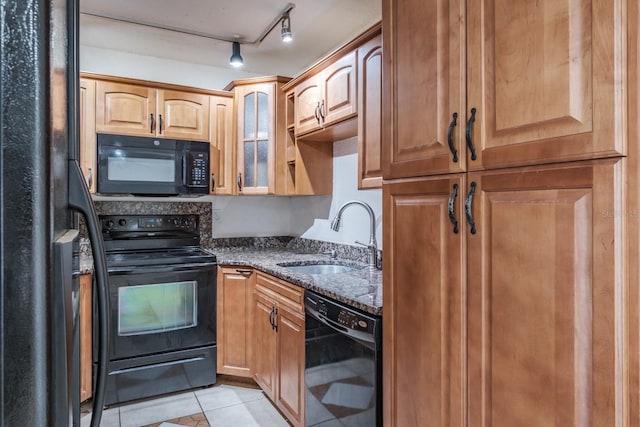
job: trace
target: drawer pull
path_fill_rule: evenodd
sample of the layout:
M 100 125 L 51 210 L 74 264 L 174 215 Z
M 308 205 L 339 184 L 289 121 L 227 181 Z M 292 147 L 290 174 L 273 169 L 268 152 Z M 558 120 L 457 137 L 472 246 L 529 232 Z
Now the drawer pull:
M 452 116 L 452 120 L 449 126 L 448 133 L 448 145 L 453 157 L 453 162 L 456 163 L 458 162 L 458 154 L 453 142 L 453 138 L 454 128 L 456 127 L 457 123 L 458 113 L 454 112 Z
M 477 156 L 476 155 L 476 151 L 472 139 L 472 127 L 475 120 L 476 109 L 475 107 L 471 109 L 471 115 L 467 123 L 466 130 L 466 140 L 467 146 L 471 154 L 471 160 L 476 160 Z
M 453 231 L 456 235 L 459 231 L 458 222 L 455 216 L 454 206 L 458 191 L 458 184 L 453 184 L 452 192 L 451 192 L 448 203 L 448 211 L 449 219 L 453 227 Z
M 470 190 L 467 196 L 465 203 L 465 209 L 467 220 L 471 228 L 471 234 L 476 234 L 476 228 L 474 218 L 473 219 L 472 206 L 473 198 L 475 194 L 476 186 L 476 182 L 471 182 L 470 186 Z

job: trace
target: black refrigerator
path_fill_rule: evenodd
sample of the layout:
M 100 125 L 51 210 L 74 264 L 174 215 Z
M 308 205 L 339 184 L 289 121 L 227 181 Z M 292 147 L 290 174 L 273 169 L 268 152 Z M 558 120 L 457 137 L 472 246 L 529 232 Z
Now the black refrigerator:
M 0 288 L 0 426 L 67 426 L 79 424 L 78 281 L 73 272 L 74 249 L 77 245 L 80 216 L 84 216 L 92 246 L 96 283 L 97 319 L 98 365 L 95 371 L 92 426 L 99 426 L 104 396 L 108 326 L 105 321 L 109 303 L 105 297 L 107 277 L 103 246 L 94 207 L 78 165 L 79 139 L 78 108 L 79 75 L 78 54 L 78 0 L 0 0 L 0 94 L 2 107 L 0 141 L 2 149 L 0 153 L 0 257 L 2 265 Z

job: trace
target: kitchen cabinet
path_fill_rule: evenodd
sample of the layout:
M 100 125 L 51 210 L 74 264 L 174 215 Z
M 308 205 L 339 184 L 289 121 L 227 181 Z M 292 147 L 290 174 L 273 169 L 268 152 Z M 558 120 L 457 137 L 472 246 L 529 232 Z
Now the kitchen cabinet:
M 626 286 L 619 269 L 623 262 L 623 223 L 621 195 L 623 159 L 606 159 L 553 165 L 517 168 L 390 181 L 383 186 L 385 259 L 384 270 L 384 426 L 519 426 L 610 425 L 622 420 L 626 404 L 621 396 L 624 384 L 624 318 L 620 302 Z
M 258 272 L 256 277 L 254 330 L 255 334 L 254 348 L 256 348 L 254 363 L 254 379 L 268 396 L 287 417 L 294 426 L 303 426 L 305 422 L 304 404 L 305 332 L 304 324 L 303 290 L 295 286 L 265 274 Z
M 295 89 L 295 135 L 301 137 L 308 133 L 329 127 L 334 124 L 353 117 L 357 114 L 356 77 L 356 51 L 351 51 L 341 57 L 317 74 L 298 84 Z
M 226 195 L 234 194 L 236 183 L 234 179 L 235 175 L 235 150 L 234 127 L 234 108 L 233 96 L 210 96 L 210 136 L 209 138 L 211 146 L 210 160 L 211 180 L 211 194 Z
M 79 134 L 80 154 L 79 163 L 90 192 L 95 193 L 97 185 L 96 167 L 97 163 L 96 140 L 95 115 L 95 81 L 88 79 L 81 78 L 79 88 L 79 97 L 80 109 L 79 114 L 80 136 Z
M 80 327 L 79 331 L 80 337 L 80 401 L 83 402 L 92 397 L 93 383 L 92 366 L 93 368 L 92 345 L 92 337 L 93 333 L 92 320 L 93 313 L 92 294 L 93 283 L 91 274 L 81 274 L 79 281 L 79 309 Z
M 469 185 L 477 184 L 472 210 L 476 217 L 476 234 L 467 234 L 468 250 L 468 348 L 469 426 L 491 425 L 550 426 L 579 425 L 583 426 L 622 425 L 626 406 L 623 395 L 625 369 L 623 360 L 625 324 L 621 298 L 626 292 L 622 272 L 624 236 L 621 199 L 623 160 L 613 159 L 552 167 L 468 174 Z
M 96 81 L 96 131 L 102 133 L 125 134 L 143 136 L 205 141 L 209 141 L 209 98 L 207 94 L 168 89 L 161 89 L 133 84 L 109 81 Z
M 381 148 L 382 98 L 382 35 L 378 35 L 365 43 L 357 49 L 358 67 L 358 189 L 377 188 L 382 187 Z
M 255 275 L 254 271 L 245 267 L 218 267 L 217 288 L 217 373 L 252 378 L 251 356 L 252 352 L 252 339 Z
M 626 235 L 629 214 L 625 210 L 626 139 L 627 55 L 626 3 L 610 0 L 569 2 L 525 1 L 517 3 L 491 0 L 430 2 L 383 0 L 383 149 L 382 153 L 385 259 L 384 270 L 384 426 L 470 425 L 495 426 L 626 425 L 629 415 L 627 326 Z M 415 351 L 424 342 L 431 346 L 428 352 Z M 414 396 L 430 396 L 419 402 Z
M 465 2 L 458 0 L 383 0 L 383 41 L 384 51 L 383 68 L 384 82 L 382 128 L 382 166 L 384 179 L 466 171 L 467 156 L 464 150 L 463 130 L 466 117 L 465 96 Z M 469 3 L 470 10 L 475 4 Z
M 286 194 L 286 124 L 285 95 L 282 89 L 282 84 L 290 79 L 282 77 L 248 79 L 240 81 L 235 81 L 224 89 L 234 89 L 235 93 L 237 117 L 237 167 L 236 186 L 237 194 L 253 195 L 258 194 Z
M 444 173 L 625 155 L 625 38 L 626 19 L 623 8 L 617 0 L 580 1 L 568 3 L 547 1 L 513 3 L 493 0 L 479 0 L 466 4 L 457 0 L 427 2 L 384 0 L 383 5 L 385 75 L 389 76 L 385 90 L 386 108 L 383 118 L 383 156 L 383 176 L 388 179 Z

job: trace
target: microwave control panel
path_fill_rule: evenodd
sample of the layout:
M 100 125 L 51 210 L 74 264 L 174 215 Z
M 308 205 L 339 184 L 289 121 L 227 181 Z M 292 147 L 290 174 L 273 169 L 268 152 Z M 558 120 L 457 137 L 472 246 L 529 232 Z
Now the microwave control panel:
M 191 187 L 208 187 L 208 177 L 209 161 L 207 153 L 199 152 L 189 152 L 189 159 L 190 163 L 189 172 L 189 180 L 187 185 Z

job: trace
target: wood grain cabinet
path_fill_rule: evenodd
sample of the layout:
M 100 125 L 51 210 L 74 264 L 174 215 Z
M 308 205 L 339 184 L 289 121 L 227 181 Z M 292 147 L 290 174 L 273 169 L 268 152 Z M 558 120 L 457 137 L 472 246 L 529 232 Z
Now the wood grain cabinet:
M 305 327 L 302 289 L 283 281 L 262 273 L 257 272 L 255 293 L 254 342 L 255 353 L 254 360 L 254 379 L 268 396 L 286 416 L 293 425 L 301 427 L 305 424 L 304 400 L 305 338 Z
M 549 166 L 540 166 L 399 180 L 384 185 L 385 248 L 390 254 L 384 264 L 384 426 L 520 426 L 611 425 L 624 418 L 623 381 L 624 321 L 619 303 L 626 287 L 618 268 L 622 262 L 624 241 L 620 200 L 622 159 L 608 159 Z
M 93 329 L 92 325 L 93 309 L 92 297 L 93 283 L 91 274 L 83 274 L 80 276 L 79 291 L 80 298 L 79 305 L 80 331 L 80 401 L 83 402 L 92 397 L 93 385 L 93 370 L 92 343 Z
M 235 93 L 237 120 L 237 148 L 236 152 L 237 162 L 236 193 L 249 195 L 262 194 L 286 194 L 286 120 L 285 95 L 281 88 L 290 79 L 282 77 L 248 79 L 240 81 L 234 81 L 224 89 L 228 90 L 233 89 Z
M 383 122 L 386 127 L 383 151 L 385 178 L 393 178 L 617 156 L 626 154 L 625 133 L 625 36 L 626 16 L 618 0 L 579 1 L 568 3 L 549 0 L 535 2 L 525 1 L 515 4 L 494 0 L 480 0 L 466 3 L 458 0 L 438 1 L 410 1 L 384 0 L 383 5 L 385 72 L 389 78 L 385 92 L 387 109 Z
M 245 267 L 220 267 L 218 271 L 217 290 L 217 373 L 252 378 L 252 369 L 251 362 L 253 338 L 253 320 L 254 298 L 253 294 L 256 275 L 253 270 Z
M 380 34 L 365 43 L 357 49 L 358 67 L 358 189 L 377 188 L 382 187 L 381 152 L 381 142 L 382 136 L 381 132 L 382 116 L 382 37 Z
M 295 90 L 295 135 L 300 136 L 330 126 L 335 123 L 354 117 L 357 113 L 356 78 L 356 53 L 353 51 L 346 54 L 317 74 L 298 84 Z
M 604 0 L 564 2 L 475 0 L 413 1 L 383 0 L 384 59 L 382 151 L 385 260 L 384 271 L 384 426 L 574 426 L 633 425 L 638 416 L 629 410 L 637 400 L 628 384 L 637 380 L 637 372 L 629 372 L 628 310 L 638 305 L 626 299 L 632 285 L 627 282 L 627 227 L 634 212 L 625 211 L 627 115 L 627 49 L 626 1 Z
M 211 194 L 228 195 L 233 195 L 236 187 L 235 177 L 236 169 L 235 159 L 236 147 L 235 141 L 234 108 L 233 96 L 228 97 L 216 96 L 210 96 L 210 138 L 211 150 L 210 154 L 211 186 Z
M 95 116 L 95 80 L 80 78 L 79 95 L 80 109 L 79 113 L 80 129 L 80 166 L 87 183 L 89 189 L 91 193 L 95 193 L 97 186 L 97 162 L 96 139 Z
M 209 141 L 209 95 L 168 89 L 158 89 L 151 87 L 108 81 L 97 81 L 96 86 L 96 132 L 108 133 L 205 141 Z

